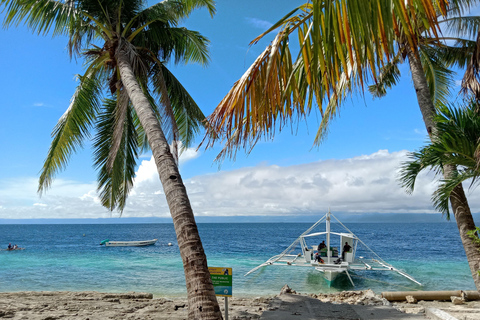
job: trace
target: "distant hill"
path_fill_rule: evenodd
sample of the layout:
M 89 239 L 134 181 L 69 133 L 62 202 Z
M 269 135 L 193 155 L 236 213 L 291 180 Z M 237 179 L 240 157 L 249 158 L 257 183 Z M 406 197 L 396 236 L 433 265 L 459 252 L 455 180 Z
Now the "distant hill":
M 385 214 L 373 213 L 363 214 L 341 213 L 333 213 L 341 222 L 348 223 L 436 223 L 449 222 L 440 214 Z M 118 224 L 141 223 L 172 223 L 172 218 L 159 218 L 155 217 L 141 218 L 128 218 L 124 217 L 120 218 L 113 218 L 85 219 L 0 219 L 0 224 Z M 316 215 L 269 216 L 235 216 L 213 217 L 196 217 L 197 223 L 296 223 L 300 222 L 313 223 L 322 217 L 324 213 Z M 480 226 L 480 213 L 473 214 L 476 224 Z M 454 223 L 453 214 L 450 222 Z

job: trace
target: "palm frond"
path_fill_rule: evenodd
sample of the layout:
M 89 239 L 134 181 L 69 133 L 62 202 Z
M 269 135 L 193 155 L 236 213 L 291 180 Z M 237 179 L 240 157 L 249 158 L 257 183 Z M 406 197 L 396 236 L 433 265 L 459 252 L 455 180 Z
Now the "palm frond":
M 457 17 L 453 17 L 446 19 L 442 22 L 446 23 L 447 28 L 446 32 L 456 37 L 467 39 L 475 39 L 480 29 L 480 16 L 461 16 Z
M 432 196 L 432 201 L 436 209 L 446 216 L 447 220 L 450 220 L 450 215 L 449 204 L 453 195 L 454 197 L 454 189 L 459 185 L 466 181 L 475 177 L 477 175 L 472 171 L 468 171 L 459 173 L 455 170 L 448 180 L 441 180 L 438 188 L 434 192 Z
M 476 45 L 476 42 L 471 40 L 457 39 L 452 46 L 444 45 L 435 47 L 436 54 L 439 59 L 445 63 L 445 66 L 450 67 L 455 66 L 459 68 L 463 69 L 467 66 L 470 61 Z
M 293 68 L 291 57 L 289 53 L 288 42 L 281 33 L 275 39 L 237 82 L 233 86 L 229 93 L 223 99 L 212 114 L 208 117 L 209 125 L 207 147 L 212 146 L 221 135 L 225 136 L 225 147 L 217 159 L 218 160 L 228 154 L 233 157 L 237 150 L 242 146 L 248 149 L 252 148 L 262 136 L 273 138 L 277 126 L 282 127 L 288 119 L 292 118 L 295 109 L 299 113 L 306 112 L 300 108 L 294 109 L 292 105 L 303 105 L 301 96 L 297 86 L 296 79 L 291 79 Z
M 2 1 L 6 8 L 7 12 L 4 22 L 4 26 L 17 25 L 21 22 L 25 22 L 31 30 L 40 34 L 45 34 L 53 30 L 53 35 L 62 35 L 67 34 L 69 25 L 74 24 L 76 19 L 81 19 L 80 14 L 76 9 L 74 0 L 67 0 L 63 2 L 52 0 L 25 0 L 19 1 L 7 0 Z
M 291 11 L 268 30 L 252 41 L 253 44 L 269 33 L 278 30 L 276 37 L 223 99 L 209 118 L 211 128 L 207 134 L 208 143 L 206 147 L 211 147 L 215 140 L 222 140 L 225 144 L 217 160 L 227 155 L 234 158 L 239 148 L 244 148 L 248 153 L 261 137 L 270 138 L 297 114 L 299 119 L 305 117 L 316 103 L 323 116 L 325 102 L 329 110 L 328 115 L 333 116 L 345 97 L 346 88 L 351 92 L 356 88 L 363 92 L 366 83 L 373 81 L 386 83 L 387 78 L 379 79 L 378 70 L 385 66 L 397 56 L 398 49 L 395 45 L 395 40 L 399 40 L 417 55 L 418 45 L 425 34 L 437 39 L 439 33 L 438 16 L 447 14 L 449 3 L 443 0 L 437 1 L 433 5 L 422 0 L 400 1 L 385 1 L 380 6 L 376 0 L 352 0 L 348 1 L 314 1 L 305 3 Z M 297 33 L 300 50 L 296 59 L 292 60 L 288 42 L 291 35 Z M 320 141 L 325 132 L 325 128 L 319 128 L 315 142 Z M 353 79 L 345 78 L 350 74 L 355 75 Z M 354 66 L 356 70 L 350 70 Z
M 212 18 L 215 13 L 216 13 L 215 2 L 214 0 L 166 0 L 161 2 L 165 7 L 169 7 L 176 15 L 178 19 L 183 19 L 189 16 L 194 9 L 206 8 Z
M 403 62 L 400 55 L 397 56 L 380 69 L 379 75 L 376 83 L 368 87 L 369 92 L 375 97 L 381 98 L 387 94 L 387 89 L 391 88 L 397 84 L 400 78 L 401 74 L 398 65 Z
M 109 108 L 108 111 L 113 115 L 113 119 L 112 124 L 113 128 L 111 142 L 109 146 L 109 152 L 105 166 L 107 170 L 111 170 L 113 166 L 119 150 L 123 139 L 123 135 L 125 128 L 125 123 L 127 115 L 129 105 L 130 101 L 128 96 L 124 90 L 118 90 L 115 109 Z
M 136 159 L 138 158 L 138 144 L 136 132 L 133 119 L 131 115 L 132 108 L 128 107 L 128 112 L 125 112 L 124 122 L 120 124 L 116 115 L 118 102 L 114 99 L 105 99 L 103 110 L 99 116 L 97 127 L 97 132 L 94 143 L 94 149 L 95 165 L 98 170 L 98 189 L 102 205 L 112 211 L 116 209 L 121 213 L 125 206 L 128 194 L 132 187 L 135 174 Z M 116 142 L 118 133 L 116 133 L 118 127 L 122 127 L 121 138 L 112 165 L 108 163 L 112 153 L 112 147 Z
M 441 105 L 445 106 L 448 104 L 451 93 L 450 88 L 454 87 L 455 85 L 453 76 L 455 73 L 446 67 L 444 62 L 440 60 L 435 49 L 427 46 L 420 45 L 420 56 L 425 75 L 430 91 L 430 95 L 432 98 L 434 105 L 438 107 Z
M 173 54 L 175 63 L 183 62 L 187 63 L 192 62 L 207 65 L 209 61 L 208 50 L 209 40 L 203 36 L 198 32 L 189 30 L 185 28 L 176 28 L 172 27 L 168 28 L 152 23 L 148 30 L 138 35 L 136 38 L 132 39 L 132 43 L 139 47 L 148 47 L 150 51 L 154 52 L 157 58 L 162 61 L 168 61 Z
M 84 139 L 88 138 L 88 132 L 95 122 L 99 109 L 101 93 L 101 87 L 97 79 L 79 76 L 80 83 L 73 97 L 70 106 L 63 116 L 59 120 L 52 133 L 53 139 L 48 154 L 41 171 L 38 190 L 40 194 L 50 187 L 57 172 L 65 168 L 72 153 L 76 152 L 77 148 L 82 147 Z
M 194 100 L 176 77 L 162 64 L 160 70 L 154 75 L 154 87 L 159 89 L 156 93 L 163 98 L 164 94 L 167 93 L 167 98 L 170 103 L 170 107 L 166 106 L 162 110 L 165 112 L 170 109 L 172 113 L 168 117 L 171 123 L 170 128 L 174 124 L 178 133 L 178 137 L 182 143 L 183 148 L 190 147 L 193 142 L 195 134 L 198 133 L 200 126 L 204 126 L 206 121 L 206 117 Z M 162 90 L 161 81 L 163 81 L 166 91 Z

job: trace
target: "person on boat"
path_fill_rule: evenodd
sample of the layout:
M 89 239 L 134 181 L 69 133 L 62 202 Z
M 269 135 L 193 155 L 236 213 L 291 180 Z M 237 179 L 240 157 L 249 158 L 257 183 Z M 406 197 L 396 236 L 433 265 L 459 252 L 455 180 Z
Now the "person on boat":
M 318 246 L 318 251 L 319 251 L 324 248 L 326 248 L 326 246 L 325 241 L 322 241 Z
M 18 245 L 16 243 L 13 247 L 14 250 L 18 249 Z
M 12 250 L 13 249 L 11 243 L 9 243 L 8 246 L 8 250 Z
M 347 243 L 349 242 L 346 242 L 343 248 L 342 256 L 342 260 L 345 260 L 345 254 L 346 252 L 350 252 L 351 248 L 351 246 Z
M 315 262 L 317 262 L 323 264 L 324 262 L 324 261 L 321 257 L 319 252 L 318 251 L 315 255 Z

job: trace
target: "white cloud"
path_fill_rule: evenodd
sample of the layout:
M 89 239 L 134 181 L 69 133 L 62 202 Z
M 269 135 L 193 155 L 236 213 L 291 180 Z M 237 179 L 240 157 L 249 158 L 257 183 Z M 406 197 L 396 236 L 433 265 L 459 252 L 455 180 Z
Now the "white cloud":
M 257 28 L 264 30 L 264 31 L 268 29 L 274 25 L 270 22 L 256 18 L 246 17 L 246 21 L 251 25 Z
M 406 159 L 406 152 L 390 153 L 384 149 L 376 153 L 343 160 L 329 160 L 287 167 L 271 166 L 260 166 L 196 177 L 187 181 L 187 187 L 195 212 L 202 215 L 256 215 L 261 214 L 280 215 L 287 214 L 292 215 L 322 212 L 331 207 L 333 211 L 352 212 L 412 212 L 427 213 L 433 211 L 430 201 L 430 197 L 435 185 L 423 175 L 419 179 L 416 190 L 412 196 L 407 195 L 396 179 L 398 165 Z
M 33 206 L 46 207 L 49 205 L 42 203 L 34 203 Z
M 423 174 L 418 178 L 415 191 L 412 195 L 408 195 L 399 185 L 397 178 L 399 164 L 407 160 L 405 151 L 391 153 L 386 150 L 381 150 L 375 153 L 347 159 L 332 159 L 285 167 L 274 165 L 261 165 L 229 171 L 223 171 L 194 177 L 184 181 L 195 214 L 201 216 L 270 215 L 291 215 L 312 214 L 325 211 L 330 207 L 333 212 L 372 213 L 427 213 L 434 212 L 430 201 L 431 195 L 436 186 L 431 175 Z M 73 181 L 56 180 L 53 187 L 39 200 L 36 191 L 36 179 L 19 179 L 0 182 L 0 218 L 95 218 L 108 217 L 112 214 L 100 205 L 95 183 L 86 184 Z M 169 217 L 169 212 L 164 193 L 157 174 L 153 159 L 142 161 L 137 173 L 137 178 L 123 215 L 125 217 Z M 468 196 L 473 212 L 478 212 L 480 205 L 480 197 L 473 191 Z M 185 160 L 191 159 L 197 153 L 185 153 Z

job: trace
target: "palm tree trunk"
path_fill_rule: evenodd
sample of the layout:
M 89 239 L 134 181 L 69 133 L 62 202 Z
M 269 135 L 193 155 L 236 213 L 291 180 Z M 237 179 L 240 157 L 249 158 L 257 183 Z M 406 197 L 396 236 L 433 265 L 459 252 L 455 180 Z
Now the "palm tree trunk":
M 184 268 L 189 306 L 189 314 L 188 319 L 208 319 L 214 320 L 223 319 L 214 291 L 207 264 L 207 259 L 201 241 L 186 190 L 175 162 L 158 120 L 155 115 L 149 102 L 143 92 L 136 79 L 127 56 L 123 51 L 119 50 L 117 60 L 123 84 L 145 131 L 154 157 L 160 179 L 163 186 L 167 201 L 173 221 Z
M 467 258 L 475 285 L 478 291 L 480 291 L 480 246 L 476 244 L 467 234 L 468 231 L 475 230 L 475 225 L 462 184 L 458 184 L 452 192 L 450 197 L 450 201 L 461 239 Z M 433 120 L 436 112 L 430 93 L 421 62 L 415 54 L 408 50 L 408 58 L 413 81 L 417 96 L 418 103 L 428 132 L 431 140 L 435 140 L 435 124 Z M 456 170 L 455 166 L 454 165 L 444 166 L 443 171 L 444 176 L 447 180 Z

